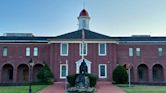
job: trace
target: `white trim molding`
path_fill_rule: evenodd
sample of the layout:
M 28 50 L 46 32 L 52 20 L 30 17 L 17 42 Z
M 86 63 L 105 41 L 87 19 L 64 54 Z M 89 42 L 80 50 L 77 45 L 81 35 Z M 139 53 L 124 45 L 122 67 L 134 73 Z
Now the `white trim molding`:
M 107 64 L 100 64 L 98 65 L 98 69 L 99 75 L 98 73 L 99 77 L 99 78 L 104 79 L 102 78 L 107 78 Z M 105 73 L 104 71 L 105 76 L 101 76 L 101 72 L 100 69 L 101 71 L 101 66 L 104 66 Z
M 62 43 L 60 45 L 60 56 L 68 56 L 68 49 L 68 43 Z M 63 49 L 62 51 L 63 47 L 61 46 L 65 45 L 66 44 L 67 48 L 66 47 L 67 50 L 65 50 L 66 52 L 66 54 L 64 54 L 62 53 Z
M 67 75 L 68 77 L 68 65 L 66 64 L 60 64 L 60 79 L 66 79 L 66 77 Z M 63 76 L 62 75 L 62 67 L 65 66 L 66 67 L 66 71 L 65 74 L 66 72 L 66 76 Z
M 88 69 L 88 73 L 91 73 L 91 63 L 93 63 L 88 60 L 84 58 L 84 60 L 86 64 Z M 82 62 L 82 59 L 81 59 L 77 61 L 76 64 L 76 73 L 79 73 L 80 71 L 80 66 Z
M 52 40 L 48 42 L 51 43 L 82 43 L 82 40 L 69 40 L 71 41 L 67 40 L 55 40 L 57 41 Z M 84 43 L 114 43 L 119 44 L 119 42 L 117 41 L 113 41 L 109 40 L 111 41 L 105 40 L 95 40 L 97 41 L 93 40 L 88 40 L 90 41 L 85 40 Z
M 101 56 L 106 56 L 107 54 L 107 44 L 105 43 L 99 43 L 98 46 L 98 55 Z M 101 49 L 101 44 L 104 44 L 104 49 L 105 47 L 104 54 L 101 54 L 100 47 Z

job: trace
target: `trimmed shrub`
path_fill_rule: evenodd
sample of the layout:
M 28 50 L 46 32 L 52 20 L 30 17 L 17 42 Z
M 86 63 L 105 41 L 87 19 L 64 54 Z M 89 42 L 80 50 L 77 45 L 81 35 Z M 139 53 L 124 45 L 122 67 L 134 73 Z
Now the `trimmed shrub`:
M 74 87 L 75 85 L 75 81 L 77 77 L 79 74 L 75 74 L 67 76 L 67 80 L 69 84 L 70 87 Z M 96 85 L 97 80 L 97 76 L 93 74 L 86 74 L 87 77 L 88 75 L 90 82 L 90 87 L 95 87 Z
M 79 74 L 72 74 L 74 75 L 69 75 L 67 76 L 67 80 L 69 84 L 69 86 L 74 87 L 75 86 L 75 82 L 76 78 L 78 75 Z
M 37 77 L 39 80 L 39 81 L 44 83 L 51 84 L 54 82 L 54 77 L 52 72 L 47 64 L 44 64 L 44 65 L 40 70 L 37 75 Z
M 123 67 L 125 66 L 119 65 L 113 70 L 113 81 L 115 81 L 115 83 L 120 84 L 122 84 L 127 83 L 128 79 L 128 74 L 125 68 Z
M 97 76 L 93 74 L 88 74 L 88 76 L 90 80 L 90 87 L 95 87 L 96 85 L 97 80 Z

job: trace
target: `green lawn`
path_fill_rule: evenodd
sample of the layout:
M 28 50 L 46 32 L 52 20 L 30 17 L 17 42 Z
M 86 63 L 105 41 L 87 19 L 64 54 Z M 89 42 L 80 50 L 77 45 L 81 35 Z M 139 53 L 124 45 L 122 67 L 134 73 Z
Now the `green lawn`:
M 0 93 L 28 93 L 29 86 L 0 86 Z M 48 86 L 46 85 L 33 85 L 32 88 L 32 93 L 36 93 L 40 90 Z
M 118 85 L 119 87 L 123 89 L 128 93 L 166 93 L 166 86 L 153 86 L 139 85 L 132 85 L 131 88 L 129 88 L 125 85 L 121 86 L 123 85 Z

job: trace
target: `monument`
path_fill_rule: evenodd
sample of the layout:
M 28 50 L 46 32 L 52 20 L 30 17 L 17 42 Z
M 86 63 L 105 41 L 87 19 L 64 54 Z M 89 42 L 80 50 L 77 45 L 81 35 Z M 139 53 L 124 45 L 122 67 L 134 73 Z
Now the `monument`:
M 75 83 L 73 87 L 68 87 L 67 91 L 69 92 L 67 93 L 92 93 L 96 90 L 95 86 L 91 86 L 90 81 L 91 81 L 94 81 L 92 79 L 97 79 L 95 78 L 97 77 L 93 78 L 91 78 L 91 80 L 90 79 L 90 77 L 92 77 L 91 74 L 88 74 L 87 71 L 87 66 L 85 61 L 84 58 L 80 66 L 80 71 L 78 75 L 75 74 L 74 77 L 75 75 L 75 82 L 73 83 Z M 95 82 L 96 84 L 96 81 Z
M 76 79 L 75 84 L 76 87 L 87 87 L 85 88 L 90 87 L 90 81 L 88 76 L 85 75 L 88 74 L 87 71 L 87 66 L 83 58 L 83 62 L 81 64 L 80 68 L 80 72 Z

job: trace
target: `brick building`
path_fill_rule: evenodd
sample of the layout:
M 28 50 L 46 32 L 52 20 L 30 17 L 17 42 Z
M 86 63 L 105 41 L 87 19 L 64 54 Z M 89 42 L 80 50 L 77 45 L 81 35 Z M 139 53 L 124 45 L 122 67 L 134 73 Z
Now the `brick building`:
M 82 53 L 84 56 L 84 58 L 87 65 L 87 73 L 94 73 L 98 76 L 99 80 L 107 80 L 112 81 L 112 72 L 114 68 L 115 68 L 117 64 L 131 64 L 131 81 L 141 83 L 166 83 L 166 41 L 166 37 L 153 37 L 145 35 L 137 36 L 139 35 L 128 37 L 113 37 L 100 34 L 90 30 L 89 25 L 90 17 L 87 11 L 83 9 L 80 14 L 78 18 L 79 24 L 79 30 L 75 31 L 65 34 L 59 36 L 51 37 L 37 37 L 30 33 L 7 33 L 0 37 L 0 83 L 23 83 L 28 81 L 29 71 L 29 66 L 28 61 L 32 58 L 35 63 L 33 67 L 33 80 L 35 81 L 37 80 L 36 75 L 43 63 L 43 62 L 47 62 L 55 76 L 55 80 L 58 81 L 64 80 L 66 75 L 77 73 L 79 73 L 79 68 L 82 61 Z M 84 49 L 82 52 L 82 42 L 83 30 L 84 32 Z

